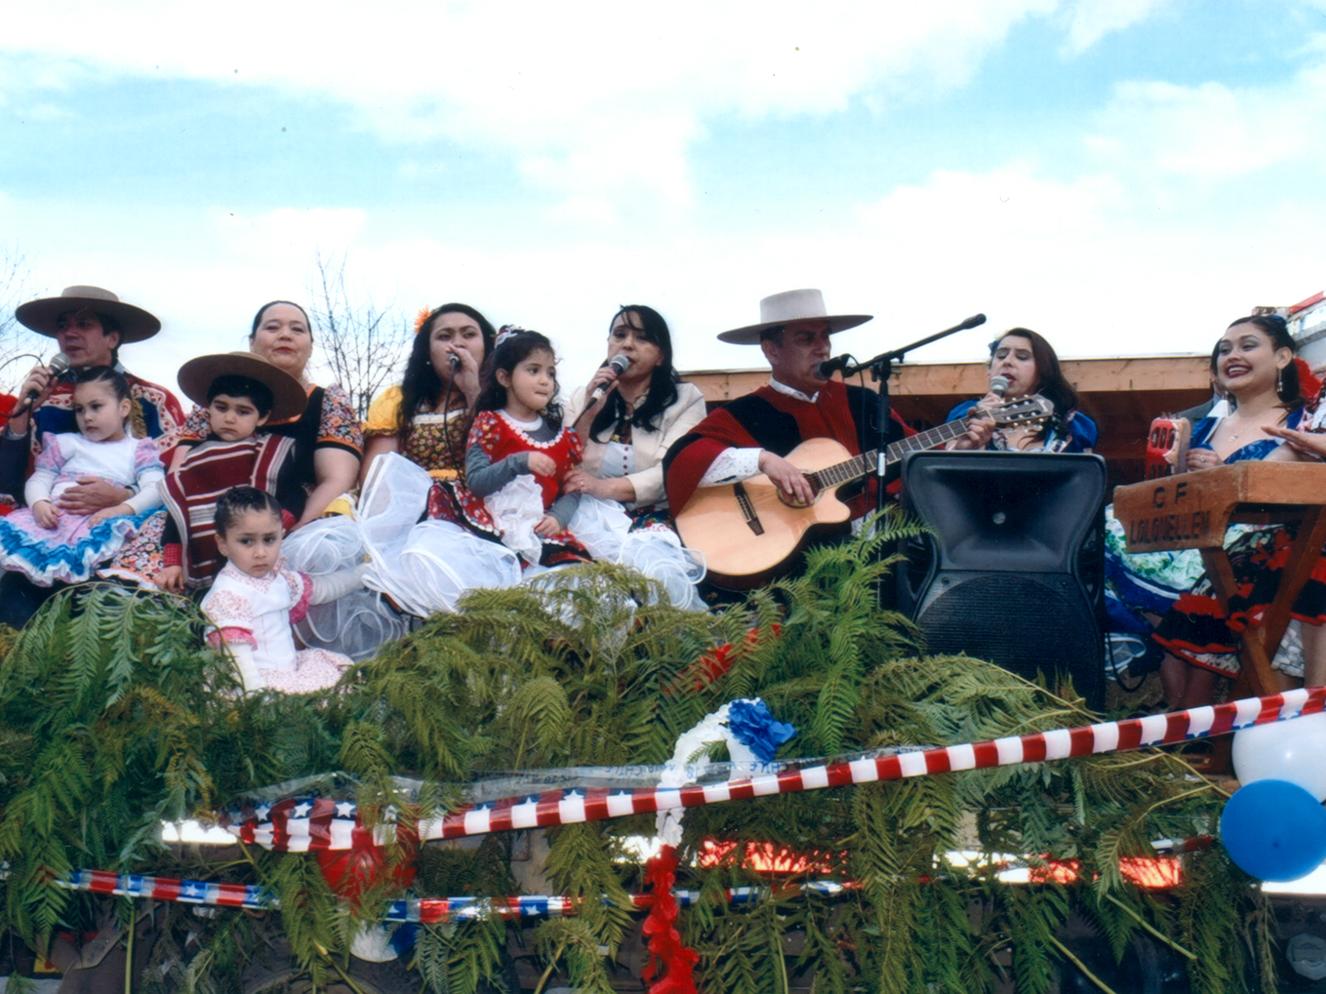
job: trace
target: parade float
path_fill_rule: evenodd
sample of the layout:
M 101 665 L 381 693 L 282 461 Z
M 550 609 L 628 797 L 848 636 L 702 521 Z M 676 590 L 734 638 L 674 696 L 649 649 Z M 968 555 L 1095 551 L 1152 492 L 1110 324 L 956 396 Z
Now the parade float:
M 77 586 L 55 598 L 20 632 L 5 631 L 0 675 L 0 853 L 9 991 L 50 961 L 65 973 L 62 990 L 205 991 L 613 991 L 673 992 L 1179 990 L 1223 993 L 1275 989 L 1276 915 L 1258 880 L 1300 875 L 1326 855 L 1321 775 L 1312 771 L 1326 691 L 1299 691 L 1193 711 L 1101 722 L 1067 686 L 1041 686 L 973 658 L 927 656 L 905 618 L 876 608 L 876 585 L 892 566 L 882 551 L 917 529 L 893 516 L 877 536 L 811 552 L 805 572 L 710 613 L 673 610 L 639 576 L 608 565 L 559 570 L 535 585 L 469 594 L 460 612 L 433 617 L 316 696 L 241 695 L 230 659 L 204 646 L 202 617 L 188 600 L 105 585 Z M 1242 789 L 1201 776 L 1188 761 L 1206 737 L 1256 724 L 1273 734 L 1242 749 L 1257 772 Z M 191 820 L 226 830 L 218 847 L 179 842 L 174 826 Z M 116 978 L 107 988 L 76 986 L 94 974 Z

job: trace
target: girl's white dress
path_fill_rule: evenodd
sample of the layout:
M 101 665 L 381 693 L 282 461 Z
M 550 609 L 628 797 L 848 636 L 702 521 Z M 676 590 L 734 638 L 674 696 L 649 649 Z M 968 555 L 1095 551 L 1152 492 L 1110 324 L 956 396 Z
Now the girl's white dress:
M 226 644 L 234 653 L 249 691 L 265 687 L 288 693 L 303 693 L 331 687 L 352 663 L 348 657 L 323 649 L 296 650 L 291 627 L 306 616 L 313 593 L 313 582 L 307 575 L 287 568 L 284 563 L 263 577 L 251 577 L 228 562 L 221 570 L 200 606 L 212 625 L 206 638 L 214 648 Z
M 127 435 L 115 441 L 91 441 L 76 433 L 46 435 L 32 475 L 24 486 L 27 505 L 0 519 L 0 558 L 6 570 L 20 572 L 35 585 L 47 587 L 59 582 L 72 583 L 87 580 L 98 565 L 111 559 L 161 503 L 160 486 L 164 474 L 155 439 L 138 439 Z M 134 514 L 109 518 L 91 527 L 89 516 L 62 512 L 54 528 L 40 526 L 30 508 L 39 500 L 57 501 L 61 494 L 87 476 L 138 490 L 127 502 Z

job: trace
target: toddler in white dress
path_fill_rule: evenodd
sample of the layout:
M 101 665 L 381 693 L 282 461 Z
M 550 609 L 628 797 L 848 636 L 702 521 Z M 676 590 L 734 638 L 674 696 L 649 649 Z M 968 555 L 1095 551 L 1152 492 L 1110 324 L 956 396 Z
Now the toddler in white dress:
M 352 663 L 351 658 L 323 649 L 296 650 L 291 625 L 301 620 L 311 604 L 332 601 L 361 585 L 362 567 L 315 578 L 287 568 L 280 558 L 282 527 L 279 504 L 271 494 L 245 485 L 227 490 L 216 503 L 215 522 L 218 549 L 227 560 L 200 606 L 211 624 L 206 638 L 215 648 L 224 645 L 235 659 L 246 691 L 268 688 L 288 693 L 303 693 L 331 687 Z

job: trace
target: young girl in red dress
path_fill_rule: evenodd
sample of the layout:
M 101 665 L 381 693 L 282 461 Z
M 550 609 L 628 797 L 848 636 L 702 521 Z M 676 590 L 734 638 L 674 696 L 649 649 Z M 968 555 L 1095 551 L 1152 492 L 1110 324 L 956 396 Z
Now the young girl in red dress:
M 590 558 L 583 544 L 566 529 L 579 504 L 579 495 L 565 492 L 563 483 L 567 473 L 582 461 L 583 445 L 575 431 L 563 425 L 557 400 L 556 359 L 551 342 L 539 332 L 504 328 L 484 369 L 481 389 L 467 443 L 465 475 L 467 489 L 484 504 L 504 544 L 518 553 L 527 565 L 547 567 Z

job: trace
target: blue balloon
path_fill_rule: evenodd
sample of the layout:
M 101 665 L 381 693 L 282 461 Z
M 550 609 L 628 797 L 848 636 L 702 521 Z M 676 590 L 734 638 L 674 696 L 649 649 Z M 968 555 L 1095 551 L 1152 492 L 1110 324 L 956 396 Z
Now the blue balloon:
M 1232 861 L 1252 877 L 1265 881 L 1284 881 L 1298 879 L 1320 866 L 1326 859 L 1326 810 L 1308 790 L 1287 781 L 1270 779 L 1253 782 L 1241 787 L 1226 804 L 1221 815 L 1219 829 L 1222 841 Z

